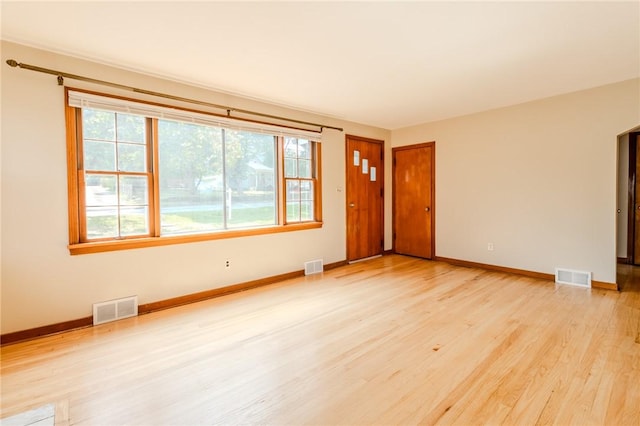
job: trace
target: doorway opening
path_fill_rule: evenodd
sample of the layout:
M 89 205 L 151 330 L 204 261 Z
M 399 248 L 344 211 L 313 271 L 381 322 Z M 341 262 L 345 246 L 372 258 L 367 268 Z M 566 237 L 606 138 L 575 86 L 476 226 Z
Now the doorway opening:
M 618 136 L 617 143 L 618 154 L 617 163 L 617 189 L 616 238 L 616 248 L 617 264 L 622 265 L 640 265 L 640 175 L 640 126 L 636 127 Z M 616 281 L 619 289 L 629 274 L 620 274 L 620 267 L 618 267 L 618 276 Z

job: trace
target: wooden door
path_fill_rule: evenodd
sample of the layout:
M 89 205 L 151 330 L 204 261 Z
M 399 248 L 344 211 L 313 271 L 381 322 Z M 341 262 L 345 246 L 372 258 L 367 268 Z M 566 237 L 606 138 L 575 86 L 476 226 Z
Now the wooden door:
M 383 195 L 384 187 L 383 183 L 384 169 L 383 164 L 384 142 L 377 140 L 347 135 L 346 140 L 346 169 L 347 187 L 346 191 L 347 211 L 347 260 L 351 261 L 382 254 L 384 241 L 383 202 Z
M 431 142 L 423 144 L 393 148 L 393 245 L 395 253 L 408 255 L 430 259 L 434 256 L 435 247 L 434 230 L 435 178 L 434 159 L 435 143 Z

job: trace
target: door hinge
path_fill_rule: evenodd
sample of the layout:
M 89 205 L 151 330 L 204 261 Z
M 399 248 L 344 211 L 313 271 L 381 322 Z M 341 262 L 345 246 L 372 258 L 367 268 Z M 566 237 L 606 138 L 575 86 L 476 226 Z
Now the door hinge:
M 380 190 L 380 196 L 383 197 L 384 195 L 384 190 L 382 187 Z
M 381 240 L 380 244 L 381 248 L 384 248 L 384 240 Z

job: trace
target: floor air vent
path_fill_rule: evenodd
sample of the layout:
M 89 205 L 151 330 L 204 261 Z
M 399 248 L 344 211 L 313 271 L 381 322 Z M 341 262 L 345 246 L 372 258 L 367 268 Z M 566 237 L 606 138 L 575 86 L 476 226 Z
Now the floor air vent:
M 591 287 L 591 272 L 571 270 L 570 269 L 556 268 L 555 271 L 555 283 L 565 284 L 589 288 Z
M 125 298 L 119 299 L 93 304 L 93 324 L 96 325 L 138 315 L 138 302 L 137 295 Z
M 319 259 L 321 260 L 315 260 L 307 262 L 305 262 L 304 267 L 304 271 L 305 275 L 309 275 L 323 272 L 323 260 Z

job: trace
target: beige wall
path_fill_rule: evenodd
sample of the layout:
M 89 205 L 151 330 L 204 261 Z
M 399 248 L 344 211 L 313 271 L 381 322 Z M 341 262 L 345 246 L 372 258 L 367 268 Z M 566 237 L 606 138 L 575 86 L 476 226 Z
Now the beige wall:
M 555 266 L 591 270 L 596 280 L 615 282 L 616 230 L 616 186 L 617 134 L 640 124 L 640 81 L 636 80 L 473 115 L 391 131 L 269 105 L 9 43 L 3 41 L 1 70 L 2 148 L 1 236 L 2 334 L 88 316 L 94 302 L 137 294 L 141 304 L 302 269 L 304 261 L 321 258 L 327 263 L 345 260 L 345 133 L 385 140 L 385 249 L 391 249 L 391 147 L 436 140 L 436 255 L 549 273 Z M 323 140 L 323 213 L 325 224 L 322 229 L 71 257 L 68 253 L 66 171 L 63 89 L 55 84 L 56 77 L 7 67 L 5 61 L 10 58 L 27 63 L 182 96 L 344 127 L 346 132 L 326 131 Z M 69 81 L 68 85 L 114 93 L 118 91 Z M 224 259 L 232 259 L 232 269 L 224 269 Z M 495 244 L 494 252 L 486 251 L 488 241 Z
M 344 127 L 346 133 L 389 141 L 390 131 L 281 108 L 120 70 L 101 65 L 4 42 L 2 46 L 2 265 L 2 334 L 89 316 L 92 303 L 137 294 L 141 304 L 303 269 L 304 261 L 321 258 L 327 263 L 345 260 L 345 160 L 344 133 L 327 129 L 323 137 L 323 215 L 325 223 L 322 229 L 78 256 L 70 256 L 67 247 L 68 239 L 64 103 L 62 87 L 57 86 L 55 76 L 7 67 L 5 61 L 10 58 L 22 62 L 177 95 Z M 68 80 L 68 85 L 115 93 L 119 92 L 100 86 L 92 86 Z M 224 259 L 231 259 L 232 268 L 224 269 Z
M 436 254 L 440 256 L 553 274 L 555 266 L 594 272 L 593 280 L 612 282 L 616 280 L 616 238 L 617 136 L 640 123 L 640 80 L 632 80 L 597 88 L 462 117 L 392 131 L 392 147 L 436 140 Z M 487 251 L 488 242 L 494 243 L 495 251 Z

